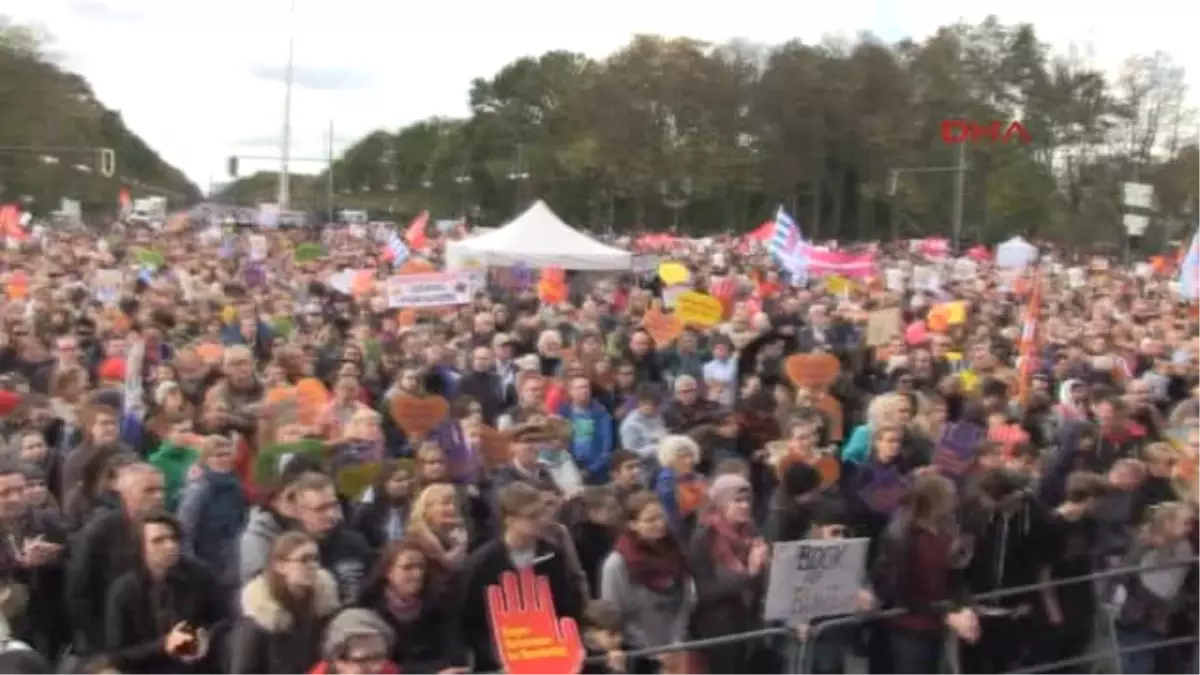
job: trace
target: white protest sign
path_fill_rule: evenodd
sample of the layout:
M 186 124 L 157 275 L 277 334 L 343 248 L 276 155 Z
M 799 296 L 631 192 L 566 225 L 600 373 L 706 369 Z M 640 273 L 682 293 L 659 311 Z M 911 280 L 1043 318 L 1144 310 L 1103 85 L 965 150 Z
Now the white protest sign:
M 124 413 L 140 415 L 144 408 L 142 379 L 145 356 L 145 340 L 138 340 L 130 347 L 126 360 L 126 370 L 123 391 L 123 397 Z
M 821 617 L 851 613 L 857 610 L 856 597 L 863 584 L 869 540 L 865 538 L 853 539 L 811 540 L 780 542 L 774 545 L 767 594 L 764 609 L 764 619 L 769 621 L 808 620 Z
M 123 281 L 123 274 L 121 270 L 109 268 L 97 270 L 93 280 L 94 296 L 98 301 L 107 306 L 115 305 L 120 298 Z
M 472 299 L 472 280 L 469 274 L 458 272 L 440 272 L 397 275 L 389 278 L 387 284 L 388 307 L 393 308 L 414 308 L 437 307 L 470 303 Z
M 251 261 L 261 261 L 267 259 L 269 250 L 269 243 L 266 236 L 257 234 L 249 236 L 250 251 L 249 256 Z

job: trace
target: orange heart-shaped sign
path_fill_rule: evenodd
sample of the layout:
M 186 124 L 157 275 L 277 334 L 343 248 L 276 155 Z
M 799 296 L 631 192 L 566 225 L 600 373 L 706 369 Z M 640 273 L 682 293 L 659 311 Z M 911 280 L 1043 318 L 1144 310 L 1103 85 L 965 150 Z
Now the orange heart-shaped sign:
M 316 426 L 331 398 L 331 394 L 322 382 L 315 378 L 306 378 L 299 381 L 294 388 L 299 411 L 299 423 L 305 425 Z
M 665 314 L 656 305 L 647 311 L 643 317 L 642 326 L 660 347 L 666 345 L 677 339 L 684 329 L 683 322 L 673 314 Z
M 277 387 L 268 391 L 265 396 L 265 402 L 269 404 L 276 404 L 285 402 L 295 400 L 296 396 L 296 391 L 294 387 Z
M 479 452 L 489 470 L 499 468 L 508 462 L 510 458 L 509 443 L 503 435 L 493 428 L 485 425 L 481 425 L 476 429 L 479 436 Z
M 701 479 L 684 480 L 676 485 L 676 498 L 680 513 L 686 517 L 695 513 L 707 502 L 707 486 Z
M 796 354 L 788 358 L 785 362 L 785 371 L 789 379 L 797 386 L 820 390 L 826 389 L 836 378 L 840 371 L 840 363 L 836 356 L 826 353 L 814 353 L 810 354 Z
M 823 490 L 835 485 L 840 478 L 841 468 L 841 462 L 834 456 L 827 454 L 822 454 L 810 464 L 815 468 L 821 476 L 821 486 Z
M 390 411 L 393 419 L 408 436 L 416 438 L 423 438 L 443 421 L 449 413 L 449 405 L 444 397 L 436 396 L 423 396 L 397 395 L 391 400 Z

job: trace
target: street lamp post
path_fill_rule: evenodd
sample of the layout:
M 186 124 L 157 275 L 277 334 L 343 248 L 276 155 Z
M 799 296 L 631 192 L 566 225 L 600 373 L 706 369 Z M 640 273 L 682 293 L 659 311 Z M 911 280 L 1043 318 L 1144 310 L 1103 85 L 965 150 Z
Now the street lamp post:
M 464 172 L 454 178 L 454 182 L 459 186 L 460 208 L 460 212 L 461 218 L 465 221 L 467 218 L 467 199 L 469 186 L 471 179 L 469 175 Z
M 295 0 L 291 0 L 289 7 L 289 29 L 286 66 L 283 116 L 279 180 L 277 202 L 280 210 L 287 210 L 290 202 L 290 187 L 289 166 L 291 145 L 292 99 L 294 76 L 294 34 Z
M 965 154 L 961 149 L 966 144 L 961 144 L 957 165 L 951 166 L 915 167 L 906 167 L 891 170 L 889 184 L 888 195 L 891 199 L 891 226 L 893 239 L 898 240 L 899 236 L 897 193 L 900 176 L 905 173 L 932 173 L 955 172 L 955 191 L 953 208 L 952 237 L 952 250 L 957 254 L 959 249 L 963 220 L 963 193 L 965 189 L 965 174 L 967 167 L 965 161 Z
M 660 191 L 664 205 L 673 212 L 673 228 L 678 232 L 682 212 L 690 202 L 693 190 L 692 182 L 689 176 L 684 178 L 676 192 L 671 191 L 669 184 L 664 180 L 660 185 Z

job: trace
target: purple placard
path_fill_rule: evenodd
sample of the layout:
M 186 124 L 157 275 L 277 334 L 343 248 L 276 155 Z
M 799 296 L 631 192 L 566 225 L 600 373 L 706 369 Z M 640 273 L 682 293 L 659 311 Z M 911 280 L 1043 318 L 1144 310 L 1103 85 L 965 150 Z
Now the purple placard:
M 876 465 L 871 467 L 871 479 L 869 483 L 858 491 L 858 495 L 872 512 L 882 515 L 891 515 L 899 506 L 908 488 L 908 483 L 901 474 L 893 469 Z
M 981 426 L 963 422 L 947 425 L 938 442 L 934 453 L 933 464 L 943 475 L 955 479 L 964 476 L 974 464 L 976 449 L 979 442 L 985 439 L 987 433 Z
M 267 281 L 265 270 L 257 263 L 249 263 L 243 269 L 242 273 L 244 285 L 249 288 L 254 288 L 265 285 Z

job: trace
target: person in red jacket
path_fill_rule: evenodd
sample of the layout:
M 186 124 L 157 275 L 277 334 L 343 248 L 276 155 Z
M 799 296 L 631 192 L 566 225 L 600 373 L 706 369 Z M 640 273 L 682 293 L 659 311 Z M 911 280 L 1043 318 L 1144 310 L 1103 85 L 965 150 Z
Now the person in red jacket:
M 396 675 L 400 673 L 399 667 L 388 659 L 396 636 L 388 624 L 375 612 L 359 608 L 349 608 L 338 613 L 326 628 L 322 649 L 323 660 L 319 662 L 309 671 L 310 675 Z

